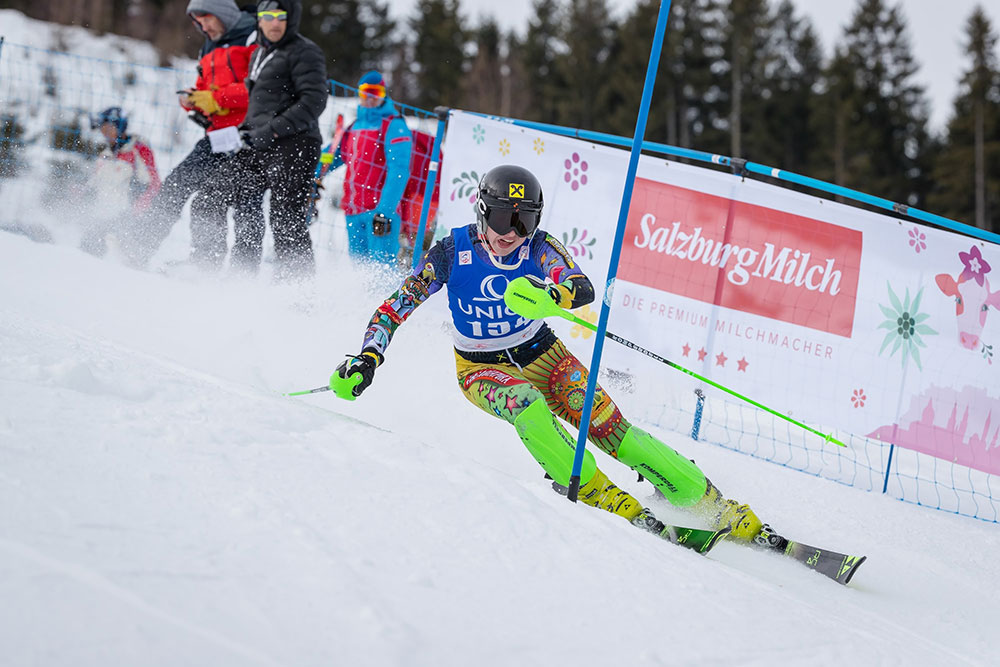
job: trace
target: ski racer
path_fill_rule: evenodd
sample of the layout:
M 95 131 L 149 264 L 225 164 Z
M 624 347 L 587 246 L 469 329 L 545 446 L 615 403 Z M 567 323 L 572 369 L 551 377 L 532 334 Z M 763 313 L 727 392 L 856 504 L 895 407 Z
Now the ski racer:
M 556 239 L 538 228 L 543 206 L 542 187 L 528 169 L 506 164 L 489 170 L 480 181 L 476 206 L 477 222 L 456 229 L 425 252 L 420 265 L 375 312 L 368 325 L 360 352 L 340 365 L 330 379 L 330 389 L 359 396 L 371 383 L 395 332 L 426 299 L 446 286 L 453 321 L 458 387 L 472 404 L 512 425 L 526 447 L 560 491 L 568 485 L 574 456 L 575 440 L 556 418 L 579 428 L 588 372 L 543 320 L 524 319 L 503 306 L 504 286 L 522 275 L 564 308 L 573 309 L 594 301 L 593 284 Z M 731 528 L 729 538 L 764 544 L 771 533 L 748 506 L 725 498 L 692 461 L 630 423 L 606 392 L 598 386 L 588 432 L 588 441 L 649 479 L 672 504 L 692 510 L 716 530 Z M 593 455 L 587 450 L 582 470 L 578 497 L 583 503 L 617 514 L 637 526 L 668 539 L 669 528 L 599 469 Z
M 335 150 L 332 163 L 320 170 L 319 177 L 346 164 L 341 204 L 346 216 L 349 252 L 352 257 L 395 265 L 400 246 L 399 239 L 402 221 L 398 211 L 410 173 L 412 134 L 387 92 L 383 76 L 377 71 L 369 71 L 360 78 L 358 86 L 360 100 L 356 120 L 347 128 Z
M 131 221 L 147 210 L 161 185 L 152 150 L 144 140 L 128 132 L 128 118 L 119 106 L 105 109 L 91 117 L 91 128 L 99 130 L 108 143 L 99 155 L 97 167 L 88 181 L 92 191 L 96 193 L 97 207 L 81 242 L 81 248 L 100 257 L 106 252 L 106 236 Z

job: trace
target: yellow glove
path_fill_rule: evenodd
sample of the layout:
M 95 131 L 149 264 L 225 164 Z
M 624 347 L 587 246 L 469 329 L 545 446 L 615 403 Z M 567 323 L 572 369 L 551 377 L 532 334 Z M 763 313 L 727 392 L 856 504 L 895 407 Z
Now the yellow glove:
M 206 115 L 223 115 L 228 114 L 228 110 L 221 108 L 216 101 L 212 91 L 208 90 L 195 90 L 189 94 L 188 99 L 189 103 L 195 106 Z

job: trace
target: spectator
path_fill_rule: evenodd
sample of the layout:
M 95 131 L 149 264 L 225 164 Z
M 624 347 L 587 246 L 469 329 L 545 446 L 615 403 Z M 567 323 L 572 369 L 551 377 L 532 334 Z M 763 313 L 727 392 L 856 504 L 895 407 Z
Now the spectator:
M 120 107 L 110 107 L 93 116 L 91 120 L 91 128 L 99 130 L 108 143 L 99 155 L 97 167 L 88 182 L 92 190 L 97 196 L 97 207 L 81 242 L 81 248 L 92 254 L 103 256 L 106 251 L 106 238 L 109 233 L 122 227 L 147 210 L 161 186 L 152 149 L 140 138 L 128 133 L 128 119 Z
M 318 119 L 325 107 L 328 93 L 324 54 L 316 44 L 299 34 L 302 7 L 301 0 L 265 0 L 258 5 L 258 48 L 251 58 L 247 83 L 249 101 L 246 117 L 240 129 L 247 147 L 211 176 L 192 201 L 192 219 L 203 225 L 224 227 L 226 208 L 248 197 L 256 197 L 270 188 L 270 221 L 278 264 L 278 278 L 285 278 L 313 272 L 314 260 L 306 217 L 321 144 Z M 261 227 L 253 238 L 247 238 L 247 251 L 260 255 L 264 231 Z
M 137 263 L 144 264 L 169 234 L 187 200 L 220 166 L 231 159 L 233 153 L 213 151 L 208 133 L 243 123 L 249 99 L 244 81 L 248 74 L 249 61 L 256 47 L 256 19 L 254 13 L 241 11 L 233 0 L 190 0 L 186 13 L 206 40 L 201 50 L 195 87 L 179 93 L 181 105 L 206 132 L 183 161 L 168 175 L 148 215 L 133 231 L 129 250 Z M 235 203 L 236 242 L 231 260 L 234 265 L 255 270 L 260 258 L 247 251 L 246 237 L 256 238 L 257 229 L 263 229 L 262 191 Z M 227 225 L 224 217 L 222 223 L 201 225 L 191 219 L 192 261 L 203 267 L 220 268 L 227 252 Z
M 399 208 L 409 176 L 412 145 L 412 134 L 389 96 L 382 75 L 376 71 L 369 71 L 361 77 L 358 87 L 360 100 L 356 119 L 344 133 L 334 155 L 330 170 L 346 165 L 343 196 L 340 202 L 346 216 L 350 255 L 356 258 L 369 258 L 375 261 L 394 265 L 400 246 L 399 238 L 402 227 Z

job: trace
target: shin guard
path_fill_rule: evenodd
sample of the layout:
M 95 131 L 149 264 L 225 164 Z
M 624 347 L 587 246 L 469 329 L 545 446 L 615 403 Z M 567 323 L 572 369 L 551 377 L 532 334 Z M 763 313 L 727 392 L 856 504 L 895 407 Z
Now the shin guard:
M 557 483 L 568 487 L 574 460 L 576 443 L 551 412 L 543 399 L 537 399 L 520 413 L 514 421 L 514 425 L 521 439 L 533 457 L 551 478 Z M 584 457 L 580 478 L 582 486 L 591 481 L 597 469 L 595 460 L 590 451 L 586 451 Z
M 687 507 L 696 503 L 705 495 L 707 487 L 706 477 L 694 463 L 641 429 L 632 426 L 626 434 L 617 450 L 618 459 L 644 476 L 659 489 L 672 504 L 679 507 Z

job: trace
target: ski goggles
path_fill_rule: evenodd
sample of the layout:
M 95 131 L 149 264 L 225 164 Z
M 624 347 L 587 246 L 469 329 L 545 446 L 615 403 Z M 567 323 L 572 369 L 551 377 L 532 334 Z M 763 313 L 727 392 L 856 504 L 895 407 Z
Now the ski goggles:
M 371 97 L 382 98 L 386 97 L 386 86 L 379 84 L 361 84 L 359 87 L 359 95 L 362 97 Z
M 280 21 L 286 21 L 288 16 L 287 11 L 279 10 L 266 10 L 257 12 L 257 17 L 259 21 L 271 21 L 275 20 Z
M 480 200 L 479 209 L 489 228 L 502 237 L 513 230 L 520 237 L 525 238 L 531 235 L 537 228 L 540 220 L 541 209 L 526 209 L 489 206 Z

